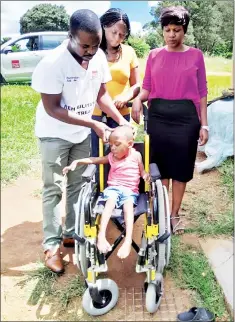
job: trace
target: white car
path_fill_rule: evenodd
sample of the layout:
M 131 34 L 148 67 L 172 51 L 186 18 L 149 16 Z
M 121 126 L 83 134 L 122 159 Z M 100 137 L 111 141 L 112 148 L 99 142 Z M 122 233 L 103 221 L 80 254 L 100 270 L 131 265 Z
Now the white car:
M 51 50 L 55 48 L 61 44 L 64 40 L 68 38 L 68 32 L 38 32 L 23 34 L 15 38 L 9 40 L 1 46 L 1 72 L 0 79 L 1 83 L 8 82 L 31 82 L 31 77 L 34 70 L 36 66 L 43 57 Z

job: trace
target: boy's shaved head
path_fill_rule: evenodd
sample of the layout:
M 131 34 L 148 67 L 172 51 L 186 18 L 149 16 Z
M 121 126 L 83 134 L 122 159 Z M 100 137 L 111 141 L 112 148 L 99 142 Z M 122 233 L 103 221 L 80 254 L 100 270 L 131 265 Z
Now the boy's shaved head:
M 129 142 L 129 140 L 133 140 L 134 138 L 133 134 L 133 130 L 130 126 L 126 125 L 121 125 L 123 126 L 119 126 L 114 129 L 115 130 L 111 132 L 110 137 L 110 138 L 116 136 L 121 137 L 125 137 Z

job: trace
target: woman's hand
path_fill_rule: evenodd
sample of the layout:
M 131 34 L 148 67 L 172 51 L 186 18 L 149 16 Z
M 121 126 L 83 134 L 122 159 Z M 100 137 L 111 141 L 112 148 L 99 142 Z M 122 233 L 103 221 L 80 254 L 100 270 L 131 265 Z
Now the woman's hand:
M 127 105 L 128 101 L 125 97 L 126 96 L 121 95 L 117 95 L 114 99 L 113 101 L 115 106 L 116 106 L 117 109 L 121 109 L 125 107 Z
M 140 119 L 143 112 L 143 105 L 141 100 L 137 97 L 136 97 L 133 102 L 132 104 L 132 108 L 131 115 L 132 119 L 138 124 L 140 123 Z
M 202 146 L 206 144 L 208 140 L 208 131 L 205 129 L 201 128 L 199 134 L 199 139 L 200 137 L 199 144 L 201 146 Z

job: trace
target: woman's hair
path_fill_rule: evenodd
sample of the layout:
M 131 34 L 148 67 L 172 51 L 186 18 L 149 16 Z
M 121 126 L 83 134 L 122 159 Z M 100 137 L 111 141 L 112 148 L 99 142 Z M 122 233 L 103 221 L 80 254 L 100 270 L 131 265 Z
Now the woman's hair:
M 188 25 L 190 20 L 189 13 L 183 6 L 171 6 L 162 9 L 160 17 L 160 21 L 162 29 L 164 28 L 162 27 L 169 25 L 169 24 L 182 25 L 185 33 L 187 32 Z
M 126 13 L 121 10 L 122 9 L 116 8 L 111 8 L 105 12 L 100 18 L 103 34 L 102 35 L 102 40 L 100 46 L 100 47 L 104 52 L 107 48 L 107 42 L 106 40 L 104 28 L 106 27 L 110 27 L 112 26 L 119 21 L 123 21 L 125 23 L 127 30 L 127 32 L 125 40 L 127 40 L 130 34 L 130 24 L 129 19 Z
M 90 33 L 97 33 L 100 31 L 101 27 L 100 21 L 97 15 L 92 11 L 88 9 L 81 9 L 76 11 L 72 14 L 72 15 L 70 19 L 70 31 L 72 35 L 75 35 L 77 31 L 84 31 Z

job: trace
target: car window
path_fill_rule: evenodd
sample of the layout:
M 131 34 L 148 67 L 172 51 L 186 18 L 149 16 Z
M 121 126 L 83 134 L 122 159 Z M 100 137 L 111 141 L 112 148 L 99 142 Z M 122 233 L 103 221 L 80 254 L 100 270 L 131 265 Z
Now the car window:
M 64 40 L 68 38 L 68 36 L 66 35 L 42 35 L 42 49 L 44 50 L 48 50 L 53 49 L 60 45 Z
M 22 39 L 21 39 L 17 41 L 12 44 L 12 51 L 15 52 L 21 52 L 34 51 L 38 50 L 38 43 L 39 39 L 38 36 L 33 36 L 35 37 L 30 37 Z

